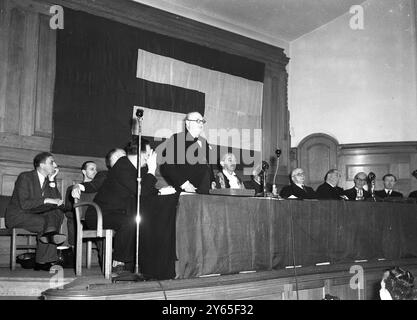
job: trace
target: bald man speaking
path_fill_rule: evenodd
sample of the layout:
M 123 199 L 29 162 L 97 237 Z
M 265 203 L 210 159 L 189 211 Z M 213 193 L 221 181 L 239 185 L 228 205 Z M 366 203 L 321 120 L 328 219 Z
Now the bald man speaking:
M 209 156 L 211 149 L 206 139 L 201 136 L 206 121 L 200 113 L 196 112 L 190 112 L 185 119 L 185 131 L 175 134 L 167 140 L 165 149 L 162 153 L 162 159 L 159 160 L 161 164 L 160 169 L 161 173 L 167 181 L 179 192 L 201 193 L 207 194 L 211 187 L 211 182 L 215 180 L 211 164 L 210 165 Z

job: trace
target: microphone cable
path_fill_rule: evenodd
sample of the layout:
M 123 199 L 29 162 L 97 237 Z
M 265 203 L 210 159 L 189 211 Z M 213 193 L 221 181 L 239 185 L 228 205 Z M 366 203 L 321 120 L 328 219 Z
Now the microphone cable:
M 161 280 L 157 280 L 157 282 L 160 287 L 162 291 L 164 296 L 164 300 L 168 300 L 166 294 L 165 290 L 160 281 Z
M 295 253 L 294 234 L 293 217 L 293 213 L 291 209 L 290 218 L 290 225 L 291 233 L 292 251 L 292 255 L 294 274 L 295 281 L 296 291 L 297 300 L 299 300 L 298 280 L 296 269 Z

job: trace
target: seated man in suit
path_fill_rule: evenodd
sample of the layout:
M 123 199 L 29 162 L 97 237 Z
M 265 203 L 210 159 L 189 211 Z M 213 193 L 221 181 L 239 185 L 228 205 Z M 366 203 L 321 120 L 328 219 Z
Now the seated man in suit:
M 325 199 L 329 200 L 331 199 L 336 200 L 340 200 L 344 198 L 348 199 L 343 194 L 343 189 L 339 187 L 338 186 L 339 181 L 340 177 L 340 174 L 337 169 L 331 169 L 326 173 L 325 178 L 325 182 L 317 188 L 316 192 L 317 194 L 318 199 Z
M 280 195 L 281 197 L 286 199 L 290 198 L 297 199 L 317 199 L 317 196 L 314 190 L 310 187 L 304 185 L 305 179 L 305 175 L 303 169 L 299 168 L 295 168 L 291 173 L 291 181 L 290 185 L 286 186 L 281 190 Z
M 17 178 L 11 200 L 6 211 L 6 224 L 8 228 L 23 228 L 38 234 L 38 240 L 35 261 L 35 270 L 42 270 L 49 271 L 51 266 L 55 264 L 57 260 L 57 246 L 63 243 L 66 239 L 65 235 L 59 233 L 60 228 L 64 217 L 63 206 L 63 201 L 57 186 L 55 178 L 59 171 L 52 154 L 48 152 L 43 152 L 35 156 L 33 162 L 34 166 L 34 170 L 21 173 Z
M 393 190 L 394 185 L 396 184 L 397 178 L 392 174 L 387 174 L 382 178 L 384 185 L 384 190 L 381 190 L 375 191 L 375 196 L 379 198 L 403 198 L 403 197 L 402 193 Z
M 355 184 L 353 188 L 345 190 L 343 193 L 350 200 L 364 200 L 372 197 L 370 193 L 364 189 L 365 184 L 366 186 L 367 180 L 367 176 L 364 172 L 360 172 L 355 175 L 354 180 Z
M 242 181 L 235 172 L 237 162 L 236 157 L 233 153 L 226 153 L 221 159 L 220 164 L 222 168 L 222 171 L 218 172 L 215 178 L 215 182 L 213 182 L 213 186 L 218 189 L 246 189 Z
M 72 185 L 67 188 L 65 196 L 65 215 L 67 219 L 68 243 L 70 247 L 70 251 L 72 251 L 75 245 L 75 221 L 74 223 L 75 215 L 74 209 L 73 207 L 74 203 L 74 199 L 72 195 L 72 191 L 75 186 Z M 90 160 L 91 161 L 85 161 L 82 165 L 80 169 L 83 176 L 83 183 L 92 181 L 97 173 L 97 166 L 95 162 Z
M 203 126 L 206 121 L 199 112 L 190 112 L 185 119 L 185 131 L 173 135 L 166 141 L 165 148 L 161 153 L 161 157 L 158 161 L 161 165 L 161 174 L 167 181 L 171 185 L 179 192 L 201 193 L 207 194 L 211 188 L 214 180 L 214 176 L 210 161 L 210 154 L 211 148 L 205 138 L 201 136 L 203 130 Z

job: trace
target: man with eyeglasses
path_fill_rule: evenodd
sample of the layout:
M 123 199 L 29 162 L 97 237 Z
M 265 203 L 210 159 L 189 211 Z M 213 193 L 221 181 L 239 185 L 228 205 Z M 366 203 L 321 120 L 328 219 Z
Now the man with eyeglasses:
M 325 182 L 317 188 L 316 192 L 317 194 L 318 199 L 327 200 L 339 200 L 347 198 L 343 194 L 344 190 L 340 187 L 338 185 L 340 177 L 340 172 L 336 169 L 331 169 L 326 173 L 325 178 Z
M 343 194 L 348 197 L 348 199 L 353 201 L 358 200 L 365 200 L 369 198 L 371 198 L 371 194 L 363 188 L 367 183 L 367 176 L 364 172 L 360 172 L 355 175 L 354 180 L 355 184 L 353 188 L 346 190 L 345 190 Z
M 281 190 L 280 195 L 282 198 L 289 199 L 317 199 L 317 196 L 314 190 L 310 187 L 304 185 L 305 179 L 305 175 L 303 169 L 299 168 L 295 168 L 291 173 L 291 181 L 290 185 L 286 186 Z
M 161 164 L 160 170 L 165 179 L 179 192 L 200 193 L 207 194 L 211 187 L 211 183 L 215 180 L 212 168 L 209 161 L 211 149 L 207 141 L 201 134 L 206 121 L 200 113 L 196 112 L 190 112 L 185 119 L 185 131 L 174 134 L 171 138 L 167 140 L 165 148 L 162 153 L 162 157 L 159 161 Z

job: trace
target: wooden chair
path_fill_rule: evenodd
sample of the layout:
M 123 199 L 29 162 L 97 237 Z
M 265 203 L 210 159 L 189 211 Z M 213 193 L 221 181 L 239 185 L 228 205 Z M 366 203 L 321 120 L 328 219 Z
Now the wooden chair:
M 0 236 L 10 236 L 10 269 L 15 271 L 16 267 L 16 262 L 17 250 L 36 250 L 36 241 L 37 240 L 33 241 L 37 234 L 33 233 L 21 228 L 12 228 L 10 229 L 5 227 L 5 217 L 4 219 L 5 212 L 11 197 L 9 196 L 0 195 Z M 27 244 L 23 245 L 18 245 L 17 240 L 19 236 L 23 236 L 27 238 Z
M 75 247 L 76 255 L 76 275 L 81 277 L 82 259 L 82 247 L 83 239 L 88 239 L 87 244 L 87 269 L 91 269 L 92 238 L 104 238 L 103 249 L 103 266 L 105 278 L 110 279 L 112 264 L 112 243 L 114 232 L 112 229 L 103 229 L 103 219 L 100 207 L 92 201 L 96 193 L 82 193 L 80 200 L 75 199 L 75 204 L 74 204 L 76 220 L 76 249 Z M 84 220 L 85 212 L 88 206 L 94 206 L 97 216 L 97 226 L 96 230 L 84 230 L 82 222 Z

